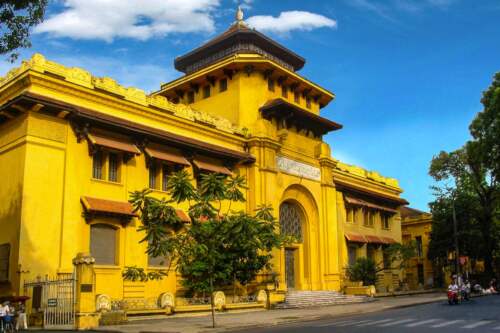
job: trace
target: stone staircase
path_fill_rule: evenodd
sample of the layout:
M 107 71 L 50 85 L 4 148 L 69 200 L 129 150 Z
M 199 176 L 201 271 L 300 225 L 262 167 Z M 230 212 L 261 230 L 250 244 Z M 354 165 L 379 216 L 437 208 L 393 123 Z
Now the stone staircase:
M 375 300 L 373 298 L 365 296 L 359 296 L 345 295 L 336 291 L 290 291 L 286 293 L 285 302 L 277 304 L 276 309 L 282 309 L 299 308 L 317 306 L 334 305 L 338 305 L 370 302 Z

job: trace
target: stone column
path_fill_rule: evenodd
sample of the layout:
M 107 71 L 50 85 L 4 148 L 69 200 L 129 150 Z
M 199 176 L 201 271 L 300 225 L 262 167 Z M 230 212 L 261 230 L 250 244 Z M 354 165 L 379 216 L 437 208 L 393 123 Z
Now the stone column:
M 95 299 L 95 279 L 94 266 L 95 260 L 89 253 L 79 253 L 73 260 L 73 265 L 75 266 L 76 278 L 76 303 L 75 308 L 76 314 L 75 323 L 76 329 L 80 330 L 93 329 L 99 327 L 99 314 L 96 310 Z

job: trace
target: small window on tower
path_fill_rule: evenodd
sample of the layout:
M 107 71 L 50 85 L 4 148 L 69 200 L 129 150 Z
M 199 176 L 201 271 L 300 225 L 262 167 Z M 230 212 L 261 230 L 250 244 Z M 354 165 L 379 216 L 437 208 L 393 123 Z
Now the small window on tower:
M 310 109 L 311 107 L 311 98 L 307 97 L 306 100 L 306 107 Z
M 300 93 L 296 91 L 295 93 L 294 91 L 294 99 L 295 103 L 300 103 Z
M 219 92 L 223 92 L 227 90 L 227 83 L 228 83 L 226 78 L 219 80 Z
M 270 79 L 268 79 L 268 90 L 274 92 L 275 90 L 275 85 L 274 80 Z
M 187 100 L 188 104 L 194 103 L 195 98 L 195 94 L 194 91 L 189 91 L 187 95 Z
M 210 97 L 211 91 L 210 85 L 206 85 L 208 86 L 204 86 L 203 91 L 203 98 L 207 98 Z
M 288 96 L 288 88 L 285 86 L 283 84 L 281 88 L 282 92 L 282 97 L 287 98 Z

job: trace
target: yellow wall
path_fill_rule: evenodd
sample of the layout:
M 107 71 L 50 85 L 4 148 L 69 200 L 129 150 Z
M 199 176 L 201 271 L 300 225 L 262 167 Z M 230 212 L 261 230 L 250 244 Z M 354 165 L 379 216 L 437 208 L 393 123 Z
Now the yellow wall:
M 10 244 L 10 269 L 9 276 L 11 283 L 18 284 L 18 275 L 15 273 L 18 269 L 18 251 L 21 220 L 21 214 L 23 195 L 24 165 L 25 165 L 26 147 L 25 143 L 27 128 L 27 122 L 24 116 L 4 125 L 0 126 L 0 166 L 2 179 L 0 189 L 0 244 Z M 10 292 L 11 284 L 0 284 L 0 294 L 4 294 Z

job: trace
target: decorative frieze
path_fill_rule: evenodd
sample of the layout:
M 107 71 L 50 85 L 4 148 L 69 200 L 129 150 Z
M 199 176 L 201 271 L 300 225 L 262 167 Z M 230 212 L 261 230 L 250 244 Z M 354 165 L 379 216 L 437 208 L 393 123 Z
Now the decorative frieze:
M 314 180 L 319 181 L 321 180 L 321 173 L 320 168 L 307 164 L 287 158 L 283 156 L 276 156 L 276 163 L 279 170 L 287 173 L 305 178 Z

